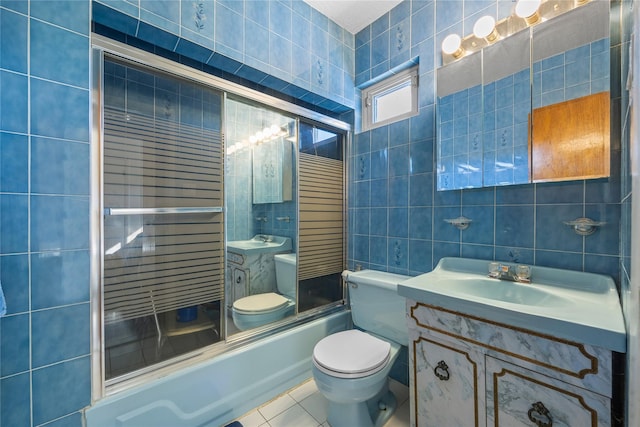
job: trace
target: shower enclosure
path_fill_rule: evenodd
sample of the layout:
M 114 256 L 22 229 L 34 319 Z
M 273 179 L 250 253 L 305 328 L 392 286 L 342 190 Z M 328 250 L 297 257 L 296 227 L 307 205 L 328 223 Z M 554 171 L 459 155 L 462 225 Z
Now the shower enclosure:
M 103 396 L 111 385 L 115 389 L 128 382 L 138 383 L 161 369 L 166 372 L 195 362 L 343 307 L 344 293 L 340 276 L 345 264 L 345 173 L 343 162 L 349 126 L 336 120 L 124 45 L 94 36 L 94 117 L 96 138 L 92 155 L 92 233 L 95 249 L 92 254 L 93 311 L 92 354 L 95 383 L 94 396 Z M 274 256 L 281 252 L 293 255 L 294 292 L 287 297 L 292 308 L 285 317 L 249 330 L 237 327 L 231 314 L 233 303 L 243 297 L 266 293 L 283 294 L 276 281 Z

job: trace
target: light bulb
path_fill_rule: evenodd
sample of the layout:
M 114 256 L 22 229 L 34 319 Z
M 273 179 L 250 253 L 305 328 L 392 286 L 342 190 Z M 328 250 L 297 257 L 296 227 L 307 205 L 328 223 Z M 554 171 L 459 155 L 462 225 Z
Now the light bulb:
M 498 33 L 495 26 L 495 19 L 491 16 L 487 15 L 478 19 L 473 28 L 474 35 L 478 38 L 485 39 L 490 43 L 495 41 L 498 37 Z
M 270 127 L 271 132 L 273 135 L 277 135 L 281 134 L 282 130 L 280 127 L 274 124 Z
M 451 55 L 455 58 L 461 57 L 464 52 L 461 46 L 462 41 L 460 36 L 456 34 L 450 34 L 443 40 L 442 45 L 442 51 L 446 54 Z
M 541 0 L 519 0 L 516 5 L 515 12 L 518 17 L 523 18 L 528 25 L 532 25 L 536 23 L 540 20 L 540 15 L 538 9 L 541 3 Z
M 269 127 L 265 127 L 262 132 L 262 135 L 263 133 L 265 139 L 268 139 L 272 134 L 271 128 Z

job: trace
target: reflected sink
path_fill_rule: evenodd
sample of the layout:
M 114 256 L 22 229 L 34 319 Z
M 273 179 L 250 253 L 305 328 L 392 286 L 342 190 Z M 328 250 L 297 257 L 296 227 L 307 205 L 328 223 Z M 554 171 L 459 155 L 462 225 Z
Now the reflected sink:
M 257 235 L 248 240 L 228 241 L 227 246 L 228 251 L 248 255 L 262 253 L 270 253 L 287 252 L 291 251 L 292 247 L 291 239 L 287 237 L 276 236 L 272 235 Z
M 626 349 L 626 332 L 618 293 L 613 280 L 608 276 L 582 272 L 535 266 L 531 266 L 531 283 L 519 283 L 487 277 L 489 261 L 460 258 L 443 258 L 432 272 L 420 275 L 399 283 L 397 293 L 414 301 L 468 315 L 523 328 L 561 338 L 606 348 L 623 353 Z

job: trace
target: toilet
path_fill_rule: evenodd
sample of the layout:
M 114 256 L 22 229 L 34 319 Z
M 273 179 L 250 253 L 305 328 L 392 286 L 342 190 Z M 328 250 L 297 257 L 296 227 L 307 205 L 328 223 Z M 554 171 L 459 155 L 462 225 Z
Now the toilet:
M 408 346 L 408 329 L 406 319 L 406 299 L 398 295 L 396 291 L 398 283 L 411 278 L 407 276 L 370 270 L 363 270 L 358 272 L 344 271 L 343 276 L 348 287 L 353 323 L 357 328 L 332 334 L 319 341 L 313 351 L 313 364 L 312 371 L 318 390 L 329 400 L 327 420 L 332 427 L 380 427 L 390 418 L 397 406 L 396 398 L 388 388 L 388 375 L 403 345 Z
M 240 330 L 247 330 L 279 320 L 293 314 L 295 310 L 296 288 L 296 253 L 274 254 L 276 285 L 279 293 L 271 292 L 252 295 L 238 299 L 232 305 L 232 317 L 235 324 Z

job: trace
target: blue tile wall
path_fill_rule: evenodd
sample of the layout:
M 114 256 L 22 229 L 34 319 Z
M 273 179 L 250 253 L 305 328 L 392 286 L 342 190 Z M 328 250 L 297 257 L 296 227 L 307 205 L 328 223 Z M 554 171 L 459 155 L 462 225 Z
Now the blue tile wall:
M 441 63 L 439 48 L 443 38 L 451 32 L 467 35 L 478 17 L 489 12 L 500 19 L 510 14 L 515 3 L 509 0 L 460 1 L 404 1 L 389 13 L 356 34 L 355 78 L 358 85 L 376 78 L 394 67 L 392 46 L 397 46 L 398 24 L 407 21 L 400 28 L 410 41 L 409 58 L 418 57 L 420 80 L 419 116 L 395 124 L 356 134 L 350 157 L 349 244 L 348 267 L 361 266 L 413 275 L 430 271 L 443 256 L 464 256 L 566 268 L 608 274 L 620 284 L 621 233 L 628 236 L 630 207 L 627 201 L 629 194 L 620 191 L 620 154 L 616 128 L 620 123 L 619 109 L 613 108 L 612 123 L 613 146 L 611 179 L 491 187 L 472 190 L 435 191 L 442 186 L 434 170 L 434 155 L 446 156 L 447 162 L 436 166 L 452 171 L 447 177 L 450 189 L 458 181 L 472 179 L 472 174 L 457 177 L 453 171 L 455 162 L 473 166 L 476 160 L 480 166 L 483 160 L 473 158 L 475 122 L 468 114 L 469 103 L 473 101 L 474 89 L 468 90 L 457 99 L 447 99 L 438 105 L 440 120 L 449 123 L 448 133 L 439 136 L 452 142 L 436 151 L 435 109 L 435 71 Z M 516 182 L 514 176 L 500 176 L 495 162 L 504 161 L 526 163 L 526 136 L 522 145 L 515 143 L 527 119 L 514 102 L 523 99 L 519 81 L 512 79 L 493 83 L 495 114 L 492 123 L 494 127 L 483 138 L 505 143 L 504 154 L 498 145 L 483 161 L 490 164 L 495 182 Z M 608 55 L 620 51 L 614 39 L 595 42 L 577 51 L 536 65 L 534 72 L 545 81 L 544 71 L 561 70 L 571 87 L 565 92 L 597 91 L 612 85 L 612 105 L 622 103 L 625 112 L 628 101 L 618 98 L 620 77 L 612 77 L 610 82 L 600 66 Z M 607 223 L 592 236 L 583 237 L 576 234 L 561 222 L 582 216 L 588 216 Z M 473 221 L 467 230 L 460 231 L 443 220 L 462 216 L 470 217 Z M 550 94 L 560 82 L 547 73 L 548 83 L 538 85 L 537 99 L 543 99 L 543 86 Z M 577 60 L 591 73 L 576 72 Z M 456 104 L 459 109 L 466 110 L 464 121 L 454 111 Z M 612 55 L 612 76 L 619 72 Z M 622 135 L 622 148 L 628 148 L 628 140 Z M 631 245 L 624 238 L 622 244 L 623 251 Z M 410 168 L 404 167 L 408 151 Z M 622 264 L 631 264 L 626 257 Z
M 337 113 L 346 113 L 359 102 L 354 88 L 415 57 L 420 58 L 420 114 L 401 123 L 356 135 L 348 164 L 351 169 L 348 264 L 412 274 L 430 271 L 442 256 L 468 256 L 609 273 L 627 287 L 630 275 L 630 208 L 629 127 L 619 116 L 627 117 L 628 95 L 621 89 L 628 67 L 623 54 L 622 73 L 610 81 L 615 98 L 612 130 L 620 134 L 620 152 L 614 153 L 613 178 L 560 185 L 545 184 L 435 192 L 435 70 L 441 62 L 437 47 L 450 31 L 468 34 L 476 18 L 491 11 L 499 19 L 511 13 L 512 0 L 450 1 L 406 1 L 354 36 L 302 2 L 270 2 L 269 11 L 262 1 L 230 1 L 170 2 L 109 0 L 63 1 L 0 1 L 0 276 L 8 305 L 8 315 L 0 320 L 0 424 L 7 426 L 81 426 L 81 409 L 90 403 L 89 332 L 81 321 L 64 337 L 58 325 L 80 318 L 88 326 L 89 279 L 88 264 L 89 35 L 91 18 L 118 37 L 138 37 L 131 42 L 148 49 L 152 45 L 182 55 L 196 67 L 207 65 Z M 563 235 L 563 241 L 542 234 L 568 231 L 557 224 L 557 214 L 585 214 L 608 223 L 592 236 Z M 623 1 L 623 35 L 610 41 L 612 51 L 628 52 L 631 2 Z M 218 8 L 238 24 L 234 40 L 216 32 Z M 470 228 L 462 232 L 450 228 L 441 219 L 465 215 L 475 219 Z M 590 68 L 598 71 L 601 57 L 607 46 L 591 46 Z M 48 351 L 57 338 L 65 340 L 65 348 Z M 291 17 L 291 25 L 279 25 L 280 13 Z M 56 39 L 57 56 L 51 57 L 49 46 Z M 277 36 L 273 44 L 251 42 Z M 579 90 L 582 76 L 575 74 L 575 88 Z
M 534 108 L 541 107 L 571 99 L 609 90 L 610 86 L 609 69 L 609 50 L 610 42 L 609 38 L 604 38 L 537 62 L 533 66 L 533 97 L 532 102 Z
M 93 18 L 95 22 L 111 29 L 202 62 L 269 88 L 299 98 L 335 113 L 345 113 L 355 106 L 354 64 L 354 36 L 302 1 L 285 2 L 277 0 L 257 1 L 251 0 L 241 1 L 208 0 L 197 2 L 160 2 L 152 0 L 129 2 L 114 0 L 94 0 L 93 5 Z
M 89 59 L 90 5 L 89 1 L 3 2 L 0 8 L 0 275 L 8 306 L 8 315 L 0 320 L 0 424 L 8 426 L 64 425 L 81 426 L 81 409 L 90 403 L 89 257 Z

